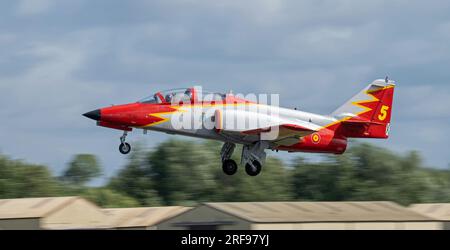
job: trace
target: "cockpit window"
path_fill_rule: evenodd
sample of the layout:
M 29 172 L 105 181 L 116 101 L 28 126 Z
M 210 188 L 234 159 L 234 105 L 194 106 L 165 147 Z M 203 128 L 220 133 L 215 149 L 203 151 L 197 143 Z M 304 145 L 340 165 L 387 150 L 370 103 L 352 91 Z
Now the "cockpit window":
M 172 89 L 158 92 L 152 96 L 143 99 L 138 102 L 143 103 L 189 103 L 195 101 L 214 102 L 223 101 L 227 95 L 223 94 L 204 91 L 200 89 L 188 88 L 181 88 L 179 89 Z M 198 100 L 193 100 L 195 91 L 195 98 Z
M 164 98 L 166 103 L 178 103 L 182 102 L 189 103 L 191 102 L 192 94 L 191 89 L 189 88 L 183 88 L 181 89 L 175 89 L 167 90 L 159 92 Z
M 219 102 L 224 100 L 225 99 L 225 95 L 224 94 L 216 93 L 207 92 L 203 92 L 202 95 L 202 97 L 203 101 L 208 102 Z
M 159 103 L 161 102 L 157 96 L 155 93 L 155 95 L 148 97 L 145 98 L 137 102 L 141 103 L 145 103 L 150 104 Z

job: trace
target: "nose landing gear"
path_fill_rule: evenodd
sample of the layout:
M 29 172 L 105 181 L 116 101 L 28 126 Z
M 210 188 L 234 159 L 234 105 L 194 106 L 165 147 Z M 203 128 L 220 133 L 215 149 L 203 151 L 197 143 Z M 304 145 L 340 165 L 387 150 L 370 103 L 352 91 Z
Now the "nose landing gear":
M 119 147 L 119 151 L 123 154 L 128 154 L 131 150 L 131 145 L 129 143 L 125 142 L 127 135 L 127 131 L 124 131 L 124 133 L 120 138 L 121 143 Z

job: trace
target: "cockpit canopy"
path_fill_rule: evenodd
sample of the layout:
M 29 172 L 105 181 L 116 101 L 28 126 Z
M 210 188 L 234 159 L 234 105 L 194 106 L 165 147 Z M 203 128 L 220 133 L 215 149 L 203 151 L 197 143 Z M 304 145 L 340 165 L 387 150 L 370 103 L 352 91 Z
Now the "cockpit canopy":
M 204 91 L 200 88 L 194 88 L 180 88 L 161 91 L 157 92 L 153 95 L 145 98 L 137 102 L 142 103 L 152 104 L 163 103 L 183 103 L 206 102 L 211 102 L 224 101 L 227 95 L 223 94 Z

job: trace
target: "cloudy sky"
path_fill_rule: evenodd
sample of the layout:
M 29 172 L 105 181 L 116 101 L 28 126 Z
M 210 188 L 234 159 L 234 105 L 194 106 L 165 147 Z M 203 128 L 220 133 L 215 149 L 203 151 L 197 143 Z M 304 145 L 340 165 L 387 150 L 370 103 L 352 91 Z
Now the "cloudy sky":
M 327 114 L 373 80 L 388 75 L 397 82 L 391 139 L 375 143 L 401 153 L 411 150 L 421 151 L 427 165 L 444 169 L 449 165 L 450 95 L 450 1 L 352 1 L 348 0 L 268 1 L 204 1 L 182 0 L 178 1 L 52 0 L 8 0 L 0 2 L 0 152 L 14 158 L 49 165 L 56 175 L 61 172 L 72 155 L 79 153 L 92 153 L 98 155 L 109 176 L 122 166 L 125 160 L 117 150 L 120 132 L 98 127 L 80 114 L 99 107 L 134 101 L 161 89 L 197 85 L 213 91 L 232 91 L 240 93 L 280 93 L 282 105 Z M 150 148 L 169 137 L 161 134 L 150 133 L 146 137 L 136 132 L 129 137 L 131 142 L 141 142 Z

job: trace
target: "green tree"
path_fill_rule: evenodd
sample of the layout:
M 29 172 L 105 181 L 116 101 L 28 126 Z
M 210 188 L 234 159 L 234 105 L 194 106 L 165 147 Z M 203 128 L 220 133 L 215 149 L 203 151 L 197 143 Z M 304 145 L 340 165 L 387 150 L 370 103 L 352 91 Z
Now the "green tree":
M 4 156 L 0 156 L 0 198 L 13 198 L 32 197 L 53 196 L 57 196 L 63 194 L 62 186 L 53 178 L 49 170 L 44 166 L 25 163 L 17 160 L 12 160 Z
M 355 145 L 343 155 L 327 157 L 327 160 L 316 163 L 308 163 L 298 160 L 294 165 L 293 180 L 295 199 L 326 201 L 361 200 L 385 200 L 394 201 L 406 205 L 413 203 L 445 201 L 449 199 L 450 190 L 449 186 L 450 182 L 448 170 L 437 170 L 424 167 L 418 153 L 413 151 L 403 156 L 379 147 L 364 143 Z
M 295 168 L 293 175 L 293 181 L 295 196 L 297 199 L 308 200 L 316 200 L 320 201 L 331 200 L 338 200 L 345 199 L 345 193 L 340 190 L 341 182 L 340 184 L 342 166 L 331 163 L 307 163 L 302 158 L 298 158 L 294 166 Z
M 139 206 L 139 202 L 131 197 L 125 195 L 106 188 L 88 188 L 81 193 L 80 194 L 81 196 L 104 208 L 127 207 L 135 207 Z
M 403 155 L 369 144 L 354 144 L 344 155 L 330 155 L 318 162 L 308 162 L 298 157 L 293 163 L 291 168 L 287 168 L 280 159 L 268 157 L 260 175 L 255 177 L 247 176 L 243 166 L 239 166 L 238 172 L 231 177 L 221 173 L 220 154 L 221 143 L 213 141 L 196 142 L 192 141 L 169 140 L 159 145 L 150 152 L 138 147 L 130 156 L 127 164 L 105 187 L 93 188 L 80 186 L 101 173 L 101 169 L 95 156 L 91 155 L 76 155 L 62 177 L 63 182 L 53 177 L 47 167 L 10 159 L 0 155 L 0 198 L 40 197 L 49 196 L 80 195 L 104 207 L 156 206 L 161 205 L 194 205 L 200 202 L 227 201 L 272 201 L 295 200 L 330 201 L 375 200 L 390 200 L 406 205 L 411 203 L 430 202 L 450 202 L 450 169 L 426 168 L 418 152 L 413 151 Z M 238 146 L 233 157 L 239 163 L 241 146 Z
M 110 181 L 107 187 L 134 199 L 138 201 L 141 206 L 157 206 L 163 204 L 155 188 L 155 183 L 153 179 L 153 173 L 146 163 L 148 156 L 148 152 L 143 151 L 140 147 L 136 147 L 130 156 L 129 161 L 125 167 L 114 177 Z
M 150 153 L 145 165 L 150 172 L 156 188 L 164 203 L 168 205 L 179 204 L 192 205 L 197 202 L 209 200 L 209 197 L 213 196 L 213 192 L 217 186 L 214 177 L 213 170 L 218 160 L 217 156 L 213 154 L 207 149 L 213 144 L 202 144 L 184 140 L 170 140 L 159 145 L 154 152 Z
M 69 164 L 67 169 L 62 176 L 62 180 L 76 185 L 83 185 L 87 182 L 93 178 L 101 175 L 102 169 L 95 155 L 88 154 L 77 154 Z
M 293 198 L 290 171 L 286 169 L 280 159 L 268 157 L 259 176 L 253 177 L 247 175 L 243 166 L 239 166 L 238 172 L 232 176 L 228 176 L 224 174 L 219 166 L 215 166 L 215 182 L 217 183 L 217 187 L 214 191 L 215 196 L 211 201 L 220 201 L 224 202 L 231 201 L 283 201 L 290 200 Z
M 131 156 L 128 165 L 116 177 L 112 179 L 109 185 L 112 189 L 123 192 L 136 199 L 142 204 L 149 204 L 146 199 L 154 200 L 160 198 L 161 203 L 165 205 L 194 205 L 199 202 L 216 201 L 247 201 L 270 200 L 289 200 L 292 196 L 289 172 L 284 167 L 280 160 L 273 158 L 268 158 L 263 170 L 264 173 L 256 177 L 250 177 L 246 175 L 242 166 L 234 176 L 227 176 L 221 171 L 220 154 L 221 143 L 213 141 L 205 141 L 201 143 L 183 140 L 169 140 L 159 145 L 153 152 L 140 152 Z M 239 148 L 236 148 L 235 159 L 239 158 Z

